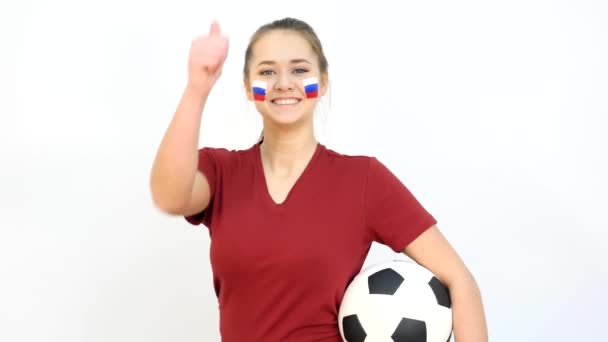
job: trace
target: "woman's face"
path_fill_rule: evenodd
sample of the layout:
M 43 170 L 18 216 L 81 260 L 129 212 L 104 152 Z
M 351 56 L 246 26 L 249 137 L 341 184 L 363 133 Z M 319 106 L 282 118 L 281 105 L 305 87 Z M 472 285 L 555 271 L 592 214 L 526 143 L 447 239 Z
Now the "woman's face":
M 289 125 L 312 119 L 312 114 L 320 96 L 325 95 L 327 79 L 326 75 L 320 73 L 318 62 L 318 57 L 311 47 L 310 43 L 298 32 L 286 30 L 274 30 L 264 34 L 253 46 L 248 78 L 245 83 L 248 99 L 254 101 L 257 109 L 264 119 L 279 125 Z M 265 95 L 261 98 L 259 88 L 265 86 Z M 315 79 L 318 86 L 317 94 L 314 93 L 315 85 Z M 254 91 L 253 86 L 259 86 Z

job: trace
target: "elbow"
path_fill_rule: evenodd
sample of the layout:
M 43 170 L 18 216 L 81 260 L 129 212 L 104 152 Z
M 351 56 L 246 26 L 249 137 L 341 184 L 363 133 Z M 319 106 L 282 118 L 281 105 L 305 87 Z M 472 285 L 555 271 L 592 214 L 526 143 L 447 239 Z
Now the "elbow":
M 166 214 L 173 215 L 179 215 L 182 213 L 184 206 L 180 204 L 173 201 L 166 201 L 153 196 L 153 203 L 156 209 L 157 209 Z
M 154 206 L 159 210 L 166 214 L 173 215 L 180 215 L 183 211 L 187 204 L 188 198 L 180 194 L 176 194 L 175 191 L 171 191 L 163 190 L 162 187 L 157 186 L 151 181 L 150 188 L 150 193 L 152 200 Z
M 463 272 L 460 272 L 457 276 L 453 277 L 447 281 L 446 285 L 449 289 L 451 293 L 454 290 L 458 291 L 464 289 L 469 292 L 473 293 L 478 296 L 481 296 L 481 291 L 475 278 L 470 271 L 467 270 Z
M 472 273 L 467 267 L 463 265 L 460 269 L 447 275 L 442 280 L 448 288 L 459 287 L 463 286 L 466 287 L 472 287 L 477 288 L 477 281 Z

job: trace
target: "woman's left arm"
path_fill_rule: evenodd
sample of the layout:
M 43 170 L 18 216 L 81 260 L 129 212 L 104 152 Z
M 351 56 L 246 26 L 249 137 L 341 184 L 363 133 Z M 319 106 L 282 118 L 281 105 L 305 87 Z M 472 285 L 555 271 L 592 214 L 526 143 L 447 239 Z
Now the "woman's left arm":
M 453 329 L 454 337 L 456 342 L 488 342 L 488 335 L 487 328 L 480 290 L 473 276 L 457 253 L 437 227 L 433 225 L 405 248 L 404 253 L 416 262 L 426 268 L 438 277 L 449 289 L 452 305 Z

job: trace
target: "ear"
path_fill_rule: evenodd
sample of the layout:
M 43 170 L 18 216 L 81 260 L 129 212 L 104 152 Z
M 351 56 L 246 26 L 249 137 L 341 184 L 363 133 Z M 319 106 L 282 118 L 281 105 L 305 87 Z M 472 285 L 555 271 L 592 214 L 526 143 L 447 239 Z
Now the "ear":
M 319 82 L 320 82 L 319 87 L 320 85 L 320 92 L 319 96 L 325 96 L 327 91 L 329 79 L 328 81 L 328 74 L 326 73 L 322 73 Z
M 250 101 L 254 101 L 253 94 L 250 83 L 247 79 L 244 79 L 244 85 L 246 93 L 247 99 Z

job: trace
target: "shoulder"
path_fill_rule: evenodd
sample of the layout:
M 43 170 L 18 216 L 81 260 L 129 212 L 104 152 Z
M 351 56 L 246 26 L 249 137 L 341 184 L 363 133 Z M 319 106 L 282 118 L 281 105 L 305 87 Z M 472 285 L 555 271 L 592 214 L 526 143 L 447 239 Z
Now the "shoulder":
M 241 164 L 247 160 L 253 160 L 253 154 L 254 156 L 256 145 L 243 149 L 238 149 L 223 147 L 206 146 L 199 149 L 199 158 L 206 158 L 212 160 L 216 164 L 225 166 Z
M 371 155 L 355 154 L 350 154 L 339 152 L 330 148 L 324 147 L 325 153 L 327 157 L 328 162 L 335 165 L 363 171 L 367 172 L 372 164 L 380 163 L 376 157 Z
M 336 171 L 336 173 L 342 177 L 350 178 L 351 180 L 356 179 L 364 184 L 382 182 L 388 181 L 392 182 L 396 182 L 396 174 L 376 156 L 372 155 L 352 154 L 341 153 L 331 149 L 325 148 L 328 162 L 327 167 Z

